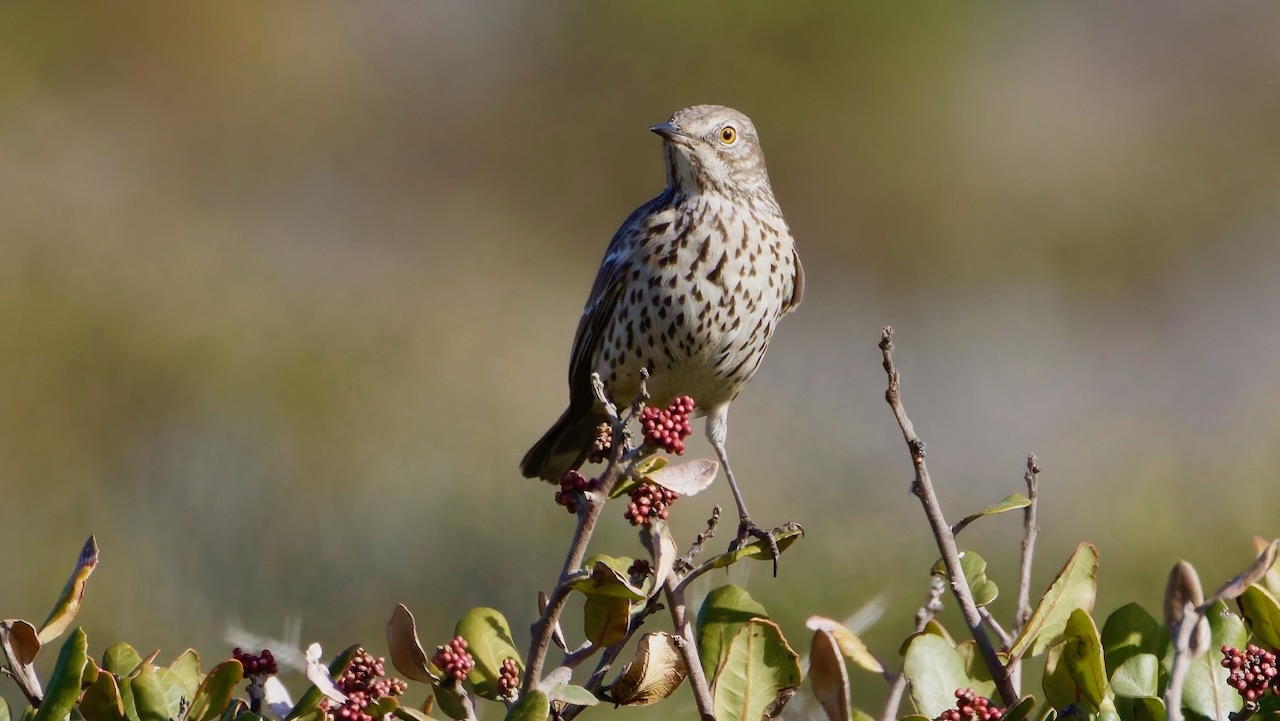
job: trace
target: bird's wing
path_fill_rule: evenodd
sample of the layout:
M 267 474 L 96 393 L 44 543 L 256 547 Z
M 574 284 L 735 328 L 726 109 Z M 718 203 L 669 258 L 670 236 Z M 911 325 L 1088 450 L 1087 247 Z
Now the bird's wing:
M 647 232 L 646 220 L 663 196 L 658 197 L 636 210 L 622 225 L 612 238 L 600 267 L 577 328 L 571 353 L 568 377 L 571 406 L 583 407 L 595 404 L 590 377 L 595 370 L 597 357 L 610 326 L 616 315 L 618 300 L 624 294 L 626 287 L 626 273 L 637 249 L 645 240 L 641 235 Z
M 793 260 L 795 271 L 795 275 L 792 296 L 784 307 L 783 312 L 785 314 L 790 312 L 799 306 L 803 297 L 805 285 L 805 273 L 800 259 L 797 252 L 793 251 Z

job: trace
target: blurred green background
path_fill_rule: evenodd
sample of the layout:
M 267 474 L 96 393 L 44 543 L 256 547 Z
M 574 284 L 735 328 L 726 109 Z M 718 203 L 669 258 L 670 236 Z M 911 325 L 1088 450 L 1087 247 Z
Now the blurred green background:
M 1022 488 L 1024 454 L 1035 450 L 1044 466 L 1037 589 L 1042 589 L 1080 539 L 1101 548 L 1101 611 L 1135 599 L 1157 613 L 1167 569 L 1184 557 L 1214 586 L 1250 560 L 1252 534 L 1276 535 L 1280 409 L 1280 6 L 1270 3 L 1141 4 L 374 2 L 6 4 L 0 10 L 0 474 L 4 514 L 0 617 L 42 619 L 87 534 L 96 533 L 103 551 L 82 618 L 95 653 L 119 638 L 170 657 L 190 644 L 211 661 L 226 655 L 228 627 L 277 636 L 288 618 L 329 652 L 356 641 L 384 654 L 383 625 L 397 601 L 416 611 L 424 644 L 442 643 L 465 608 L 497 606 L 525 640 L 537 590 L 550 587 L 573 523 L 545 486 L 518 477 L 516 461 L 563 408 L 568 346 L 605 243 L 630 210 L 661 189 L 661 142 L 645 128 L 690 103 L 732 104 L 753 116 L 809 275 L 805 305 L 781 327 L 763 369 L 734 406 L 729 446 L 757 522 L 801 521 L 809 532 L 771 579 L 765 565 L 729 575 L 769 607 L 796 645 L 807 647 L 806 615 L 844 616 L 879 597 L 888 611 L 865 635 L 879 654 L 892 657 L 925 593 L 936 550 L 908 486 L 911 466 L 887 406 L 877 347 L 880 325 L 895 325 L 906 399 L 952 519 Z M 1020 516 L 980 522 L 962 540 L 989 558 L 1010 612 Z M 678 537 L 690 539 L 714 502 L 733 506 L 724 484 L 674 507 Z M 637 547 L 618 508 L 595 548 L 625 555 Z M 862 678 L 855 704 L 871 705 L 883 684 Z M 690 454 L 711 454 L 699 431 Z

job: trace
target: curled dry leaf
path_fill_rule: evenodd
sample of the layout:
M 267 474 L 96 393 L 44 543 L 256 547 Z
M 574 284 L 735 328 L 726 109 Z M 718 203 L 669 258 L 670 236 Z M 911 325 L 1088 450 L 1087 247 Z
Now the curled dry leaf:
M 633 656 L 609 690 L 611 700 L 618 705 L 643 706 L 656 703 L 671 695 L 687 676 L 687 670 L 678 650 L 674 636 L 666 633 L 649 633 L 642 637 Z
M 78 614 L 85 591 L 88 578 L 96 567 L 99 559 L 99 551 L 95 537 L 91 535 L 82 547 L 76 564 L 62 592 L 39 631 L 40 642 L 46 644 L 62 635 L 75 619 Z
M 812 692 L 823 708 L 829 721 L 850 721 L 849 680 L 847 670 L 833 633 L 823 628 L 815 628 L 810 653 L 809 678 Z
M 1193 566 L 1185 561 L 1179 561 L 1171 570 L 1164 597 L 1164 614 L 1167 627 L 1173 632 L 1178 628 L 1188 608 L 1196 609 L 1205 606 L 1201 582 Z M 1202 617 L 1198 620 L 1196 630 L 1189 638 L 1189 650 L 1197 654 L 1206 648 L 1209 642 L 1209 629 L 1207 621 Z
M 428 669 L 429 658 L 422 647 L 416 632 L 416 623 L 412 613 L 402 604 L 398 604 L 387 626 L 387 640 L 393 666 L 402 674 L 410 679 L 425 683 L 438 683 L 439 679 Z
M 683 463 L 663 466 L 652 470 L 645 475 L 647 480 L 684 496 L 693 496 L 709 487 L 717 477 L 719 466 L 718 462 L 705 459 L 700 459 Z
M 869 650 L 859 637 L 845 626 L 835 620 L 819 616 L 810 616 L 805 623 L 810 630 L 821 630 L 830 634 L 840 653 L 861 668 L 870 672 L 879 674 L 884 672 L 883 666 Z
M 1280 539 L 1276 539 L 1266 546 L 1249 567 L 1218 589 L 1208 600 L 1205 605 L 1211 604 L 1221 600 L 1231 600 L 1237 598 L 1251 585 L 1262 579 L 1275 562 L 1280 548 Z
M 650 524 L 650 546 L 652 550 L 654 559 L 654 583 L 652 594 L 656 594 L 660 592 L 672 572 L 679 553 L 668 524 L 664 521 L 659 520 Z

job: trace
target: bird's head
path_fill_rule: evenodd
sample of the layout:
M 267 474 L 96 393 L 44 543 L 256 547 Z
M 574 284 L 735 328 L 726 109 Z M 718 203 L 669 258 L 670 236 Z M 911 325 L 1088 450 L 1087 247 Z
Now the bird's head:
M 668 165 L 668 183 L 687 195 L 713 191 L 728 192 L 759 192 L 770 187 L 756 129 L 747 116 L 731 108 L 713 105 L 698 105 L 679 110 L 668 121 L 652 126 L 650 130 L 664 138 Z

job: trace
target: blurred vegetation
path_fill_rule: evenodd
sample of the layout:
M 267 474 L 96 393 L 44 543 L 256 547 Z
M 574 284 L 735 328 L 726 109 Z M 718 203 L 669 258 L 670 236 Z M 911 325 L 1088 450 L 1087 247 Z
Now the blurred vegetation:
M 974 510 L 1016 488 L 1027 450 L 1043 464 L 1039 586 L 1081 539 L 1100 548 L 1101 613 L 1131 599 L 1156 608 L 1169 564 L 1183 556 L 1215 579 L 1246 563 L 1244 538 L 1276 534 L 1274 508 L 1253 501 L 1274 486 L 1280 428 L 1280 123 L 1280 8 L 1264 6 L 1056 4 L 980 7 L 880 4 L 288 3 L 265 6 L 125 2 L 108 5 L 10 4 L 0 10 L 0 467 L 7 514 L 0 540 L 23 553 L 0 588 L 4 617 L 38 614 L 59 582 L 67 550 L 95 532 L 104 556 L 83 621 L 93 636 L 176 652 L 189 643 L 216 660 L 229 624 L 276 635 L 287 618 L 301 618 L 304 642 L 376 644 L 397 600 L 413 605 L 426 637 L 444 636 L 463 609 L 484 604 L 504 610 L 523 644 L 536 590 L 551 584 L 572 520 L 551 504 L 552 489 L 519 479 L 514 464 L 562 408 L 567 347 L 601 252 L 618 223 L 661 184 L 661 152 L 645 128 L 683 105 L 713 101 L 744 109 L 761 129 L 774 183 L 810 273 L 805 306 L 783 325 L 760 375 L 734 407 L 734 462 L 761 523 L 802 522 L 811 536 L 787 556 L 779 579 L 737 577 L 789 632 L 813 612 L 839 619 L 878 596 L 890 611 L 863 636 L 880 653 L 897 646 L 926 590 L 917 582 L 937 552 L 906 491 L 910 475 L 887 407 L 875 344 L 881 324 L 894 324 L 913 417 L 929 448 L 943 503 L 952 515 Z M 973 544 L 1009 550 L 1018 529 L 995 523 L 966 532 Z M 702 526 L 708 501 L 673 518 L 678 538 Z M 621 517 L 600 532 L 599 543 L 632 542 Z M 986 556 L 1006 577 L 1017 558 Z

